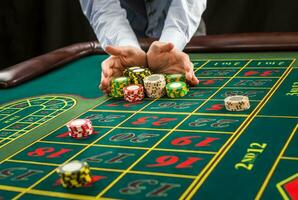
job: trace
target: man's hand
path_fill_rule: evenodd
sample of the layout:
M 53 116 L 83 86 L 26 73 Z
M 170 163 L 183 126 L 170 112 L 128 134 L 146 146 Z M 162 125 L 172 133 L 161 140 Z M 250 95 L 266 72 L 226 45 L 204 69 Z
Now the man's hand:
M 187 80 L 189 84 L 194 85 L 198 84 L 200 82 L 199 81 L 196 77 L 193 70 L 193 65 L 188 55 L 185 53 L 174 48 L 174 45 L 170 43 L 167 43 L 156 41 L 151 44 L 151 45 L 147 53 L 147 60 L 149 68 L 155 73 L 162 73 L 169 74 L 178 73 L 185 74 Z
M 146 53 L 142 50 L 138 48 L 130 46 L 120 46 L 122 47 L 107 46 L 105 50 L 111 56 L 102 62 L 102 67 L 101 82 L 99 86 L 101 90 L 108 94 L 110 91 L 110 83 L 113 77 L 117 77 L 122 76 L 123 72 L 126 67 L 137 65 L 138 66 L 147 66 Z

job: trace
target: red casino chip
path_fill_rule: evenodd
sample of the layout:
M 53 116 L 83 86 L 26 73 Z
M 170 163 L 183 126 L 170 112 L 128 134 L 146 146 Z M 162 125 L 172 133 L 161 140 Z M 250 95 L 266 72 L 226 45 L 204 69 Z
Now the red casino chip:
M 73 137 L 74 138 L 78 138 L 87 137 L 93 133 L 93 127 L 90 119 L 77 119 L 70 121 L 67 125 L 67 127 L 69 132 L 69 136 Z
M 130 85 L 126 87 L 123 89 L 124 93 L 124 99 L 129 102 L 133 102 L 140 101 L 144 98 L 144 88 L 143 86 L 139 84 L 134 84 L 136 85 Z

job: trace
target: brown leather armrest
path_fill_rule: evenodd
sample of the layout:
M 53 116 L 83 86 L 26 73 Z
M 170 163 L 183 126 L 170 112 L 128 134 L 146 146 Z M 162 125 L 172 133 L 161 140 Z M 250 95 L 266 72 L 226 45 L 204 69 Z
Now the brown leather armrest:
M 275 33 L 249 33 L 231 34 L 213 35 L 194 37 L 191 40 L 187 45 L 183 51 L 189 53 L 212 52 L 238 52 L 261 51 L 294 51 L 298 50 L 298 32 L 284 33 L 277 32 Z M 143 49 L 148 50 L 149 46 L 155 39 L 140 39 L 140 44 Z
M 33 78 L 64 65 L 64 64 L 90 54 L 99 54 L 104 52 L 100 47 L 99 42 L 89 42 L 83 43 L 76 44 L 63 48 L 59 49 L 37 57 L 31 59 L 15 65 L 0 71 L 0 88 L 7 88 L 15 86 L 29 80 L 33 79 Z

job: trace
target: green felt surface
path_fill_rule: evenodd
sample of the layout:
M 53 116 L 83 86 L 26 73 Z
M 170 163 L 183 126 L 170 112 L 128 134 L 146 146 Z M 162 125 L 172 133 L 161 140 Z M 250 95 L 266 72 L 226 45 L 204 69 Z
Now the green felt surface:
M 81 96 L 85 98 L 96 98 L 101 96 L 104 94 L 98 89 L 98 85 L 100 78 L 101 72 L 101 68 L 100 63 L 108 56 L 89 56 L 78 60 L 48 73 L 33 80 L 25 83 L 13 89 L 0 90 L 0 103 L 4 103 L 18 99 L 24 98 L 28 97 L 28 93 L 30 90 L 30 96 L 35 96 L 53 94 L 65 94 L 76 95 Z
M 196 74 L 201 81 L 184 98 L 176 99 L 163 98 L 154 100 L 145 98 L 142 102 L 128 103 L 121 99 L 111 99 L 104 96 L 98 89 L 100 77 L 100 64 L 107 56 L 89 56 L 70 63 L 58 69 L 15 88 L 0 91 L 0 199 L 93 199 L 97 198 L 116 199 L 284 199 L 297 199 L 298 167 L 298 124 L 298 74 L 297 53 L 293 52 L 261 53 L 191 54 Z M 88 162 L 91 167 L 93 183 L 82 188 L 68 190 L 62 187 L 55 170 L 59 165 L 72 160 L 83 160 Z M 76 118 L 90 118 L 94 127 L 94 134 L 84 139 L 74 139 L 69 137 L 65 123 Z M 250 110 L 238 112 L 228 112 L 224 107 L 223 98 L 235 94 L 246 95 L 250 98 Z

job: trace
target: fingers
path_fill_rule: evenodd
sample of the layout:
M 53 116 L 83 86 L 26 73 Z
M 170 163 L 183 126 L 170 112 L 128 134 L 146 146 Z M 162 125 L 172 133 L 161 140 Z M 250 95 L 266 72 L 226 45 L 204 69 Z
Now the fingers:
M 111 79 L 105 79 L 107 80 L 102 80 L 99 86 L 99 87 L 104 93 L 109 94 L 110 92 L 111 85 L 110 87 L 110 85 Z
M 192 74 L 190 79 L 187 79 L 187 81 L 190 86 L 194 86 L 198 84 L 199 84 L 199 80 L 197 78 L 194 74 Z
M 106 77 L 110 77 L 115 75 L 115 73 L 121 72 L 121 76 L 122 74 L 122 73 L 125 68 L 118 59 L 112 56 L 102 62 L 102 68 L 103 76 Z
M 112 58 L 111 56 L 104 61 L 103 61 L 101 66 L 102 68 L 101 78 L 100 89 L 105 92 L 107 93 L 109 92 L 110 82 L 111 79 L 113 75 L 113 70 L 112 68 L 114 64 L 113 57 Z
M 150 49 L 153 51 L 163 53 L 171 51 L 174 47 L 175 46 L 171 43 L 167 43 L 156 41 L 152 43 Z
M 104 93 L 108 93 L 106 91 L 108 86 L 106 85 L 104 80 L 103 79 L 103 72 L 101 75 L 101 78 L 102 76 L 101 81 L 99 85 L 99 89 L 103 91 Z
M 192 81 L 194 84 L 195 85 L 199 84 L 199 79 L 196 77 L 193 63 L 190 61 L 191 65 L 192 75 Z
M 192 73 L 190 72 L 185 72 L 186 80 L 191 81 L 192 79 Z M 183 65 L 185 66 L 188 64 Z
M 160 48 L 160 52 L 163 53 L 171 51 L 174 47 L 175 46 L 171 43 L 167 43 L 165 44 L 161 44 L 159 48 Z
M 191 61 L 187 61 L 184 63 L 188 63 L 184 65 L 184 69 L 186 73 L 189 72 L 193 71 L 193 67 Z
M 199 80 L 198 79 L 195 75 L 194 71 L 192 69 L 188 72 L 186 72 L 186 80 L 188 81 L 189 85 L 194 86 L 198 84 L 199 84 Z
M 131 56 L 137 54 L 141 52 L 141 53 L 145 53 L 144 51 L 135 47 L 129 46 L 125 46 L 117 47 L 109 45 L 107 47 L 106 45 L 105 51 L 109 54 L 115 56 L 124 57 Z
M 110 84 L 113 77 L 118 77 L 122 75 L 123 73 L 124 67 L 119 60 L 120 59 L 114 56 L 111 56 L 104 61 L 103 60 L 101 67 L 102 67 L 101 80 L 100 86 L 99 86 L 101 90 L 108 94 L 110 91 Z
M 186 77 L 186 79 L 191 86 L 197 85 L 199 82 L 199 81 L 195 75 L 194 70 L 193 64 L 190 59 L 188 55 L 184 53 L 182 53 L 182 55 L 184 62 L 184 66 Z
M 163 65 L 159 67 L 158 72 L 167 74 L 180 73 L 185 74 L 186 79 L 189 84 L 191 85 L 195 85 L 199 83 L 199 81 L 196 77 L 194 72 L 193 65 L 188 55 L 180 51 L 174 49 L 174 50 L 168 53 L 169 56 L 170 54 L 170 59 Z M 158 48 L 167 51 L 165 50 L 169 50 L 172 48 L 172 44 L 168 43 L 166 44 L 162 44 L 156 43 L 155 46 L 159 46 Z M 163 46 L 163 48 L 160 47 Z
M 173 74 L 174 74 L 178 73 L 185 74 L 186 79 L 188 84 L 192 86 L 198 85 L 199 81 L 195 75 L 194 71 L 192 69 L 190 72 L 186 72 L 184 68 L 180 67 L 183 65 L 176 65 L 178 66 L 168 68 L 161 71 L 158 73 Z
M 191 86 L 197 85 L 199 82 L 199 81 L 195 75 L 195 73 L 193 69 L 193 63 L 192 65 L 191 61 L 187 62 L 189 63 L 187 67 L 184 68 L 189 68 L 189 71 L 186 70 L 186 75 L 188 82 Z
M 196 85 L 200 82 L 199 81 L 195 75 L 194 70 L 193 64 L 189 58 L 188 55 L 183 53 L 184 54 L 181 54 L 182 65 L 184 68 L 186 79 L 188 83 L 192 86 Z
M 103 77 L 107 77 L 112 76 L 112 69 L 111 69 L 113 65 L 113 61 L 111 57 L 102 62 L 102 66 L 101 64 L 102 69 Z
M 107 94 L 108 93 L 109 85 L 109 79 L 108 81 L 109 78 L 103 76 L 103 72 L 102 75 L 100 86 L 99 86 L 101 90 Z
M 105 50 L 108 54 L 116 56 L 120 56 L 124 53 L 123 52 L 122 48 L 118 47 L 114 47 L 114 46 L 109 45 L 107 46 L 106 46 Z
M 198 85 L 200 81 L 199 80 L 195 75 L 194 78 L 192 80 L 194 84 L 194 85 Z
M 104 77 L 103 75 L 103 78 L 101 80 L 100 89 L 107 94 L 110 94 L 111 88 L 111 82 L 114 77 L 118 77 L 122 76 L 123 72 L 123 70 L 116 70 L 114 71 L 113 69 L 112 74 L 112 75 L 108 77 Z

